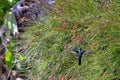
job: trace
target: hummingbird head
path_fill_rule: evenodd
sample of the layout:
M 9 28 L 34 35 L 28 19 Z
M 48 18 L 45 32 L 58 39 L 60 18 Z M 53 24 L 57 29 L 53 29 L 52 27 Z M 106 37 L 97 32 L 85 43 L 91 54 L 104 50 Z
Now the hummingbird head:
M 82 53 L 86 52 L 86 50 L 82 50 L 82 48 L 77 48 L 79 49 L 73 50 L 78 54 L 84 54 Z

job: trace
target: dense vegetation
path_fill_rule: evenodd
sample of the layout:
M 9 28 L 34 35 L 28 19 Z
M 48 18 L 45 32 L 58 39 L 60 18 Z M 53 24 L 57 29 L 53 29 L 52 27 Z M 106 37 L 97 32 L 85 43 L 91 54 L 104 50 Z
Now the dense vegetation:
M 37 25 L 26 27 L 26 31 L 24 33 L 20 33 L 21 38 L 19 40 L 15 40 L 10 44 L 9 48 L 12 52 L 16 54 L 20 53 L 20 55 L 16 55 L 15 57 L 16 61 L 18 59 L 19 61 L 13 63 L 19 66 L 15 67 L 19 70 L 20 68 L 22 69 L 26 69 L 29 75 L 29 79 L 32 80 L 32 79 L 36 80 L 65 80 L 66 77 L 67 79 L 68 80 L 119 80 L 120 78 L 120 17 L 120 4 L 119 0 L 115 0 L 111 1 L 107 0 L 68 0 L 64 1 L 60 0 L 56 0 L 56 4 L 53 5 L 53 10 L 48 13 L 47 19 L 45 23 L 39 21 Z M 81 47 L 86 50 L 92 52 L 89 54 L 83 54 L 82 60 L 82 64 L 79 66 L 77 63 L 77 56 L 66 51 L 65 46 L 67 46 L 70 42 L 72 46 L 76 47 Z M 22 60 L 19 59 L 18 57 L 22 56 Z M 76 36 L 80 36 L 78 37 L 76 39 Z
M 0 3 L 0 26 L 3 22 L 3 18 L 5 14 L 8 10 L 10 10 L 11 7 L 18 1 L 20 0 L 1 0 Z

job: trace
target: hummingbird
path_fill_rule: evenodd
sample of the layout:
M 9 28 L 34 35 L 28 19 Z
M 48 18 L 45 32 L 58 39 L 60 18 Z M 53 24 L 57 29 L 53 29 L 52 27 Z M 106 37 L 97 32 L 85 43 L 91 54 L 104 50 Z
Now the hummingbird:
M 70 53 L 77 54 L 78 56 L 78 65 L 81 65 L 81 60 L 83 53 L 87 52 L 86 51 L 86 50 L 81 49 L 83 48 L 77 48 L 73 49 L 69 48 L 66 50 Z
M 86 50 L 82 50 L 82 48 L 78 48 L 78 49 L 72 51 L 76 52 L 76 53 L 78 56 L 78 65 L 81 65 L 81 59 L 84 52 L 85 54 Z

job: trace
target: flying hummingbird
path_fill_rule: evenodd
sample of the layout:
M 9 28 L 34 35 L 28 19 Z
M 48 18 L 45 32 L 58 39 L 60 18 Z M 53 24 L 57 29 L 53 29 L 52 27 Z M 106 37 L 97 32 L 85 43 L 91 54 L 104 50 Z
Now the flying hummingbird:
M 73 50 L 77 53 L 78 57 L 78 65 L 81 65 L 81 59 L 84 52 L 87 52 L 84 50 L 81 49 L 83 48 L 80 48 L 76 50 Z
M 87 50 L 82 50 L 82 48 L 78 48 L 72 49 L 71 50 L 70 48 L 66 50 L 70 53 L 73 53 L 78 55 L 78 65 L 81 65 L 81 60 L 83 53 L 87 52 L 85 51 Z

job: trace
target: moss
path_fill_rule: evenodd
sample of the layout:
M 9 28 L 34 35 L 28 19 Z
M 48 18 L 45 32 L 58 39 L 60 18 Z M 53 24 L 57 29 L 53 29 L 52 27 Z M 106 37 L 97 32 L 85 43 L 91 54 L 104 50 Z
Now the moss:
M 77 80 L 119 80 L 120 78 L 120 64 L 119 66 L 120 60 L 120 34 L 119 36 L 120 32 L 119 13 L 119 7 L 114 4 L 120 5 L 116 2 L 117 0 L 107 4 L 112 7 L 105 10 L 102 8 L 101 3 L 89 0 L 78 0 L 74 1 L 74 0 L 65 1 L 64 5 L 62 5 L 62 0 L 58 0 L 58 1 L 54 6 L 54 11 L 57 13 L 51 13 L 49 19 L 49 20 L 46 24 L 42 25 L 37 25 L 29 27 L 27 31 L 21 34 L 21 35 L 24 39 L 24 43 L 27 48 L 27 50 L 22 54 L 27 57 L 29 57 L 25 60 L 31 63 L 33 67 L 29 74 L 30 74 L 29 79 L 31 80 L 36 75 L 38 79 L 47 80 L 51 74 L 55 74 L 51 77 L 54 78 L 58 78 L 57 79 L 63 75 L 68 77 L 69 78 L 72 76 Z M 82 58 L 82 65 L 80 66 L 77 65 L 77 56 L 73 54 L 68 53 L 64 48 L 64 46 L 68 44 L 70 42 L 72 42 L 74 46 L 80 46 L 86 50 L 91 51 L 93 52 L 90 54 L 84 54 Z M 82 38 L 82 43 L 77 43 L 70 38 L 75 34 L 80 35 Z M 73 27 L 73 26 L 78 23 L 78 24 L 77 28 L 73 31 Z M 61 9 L 65 10 L 62 13 Z

